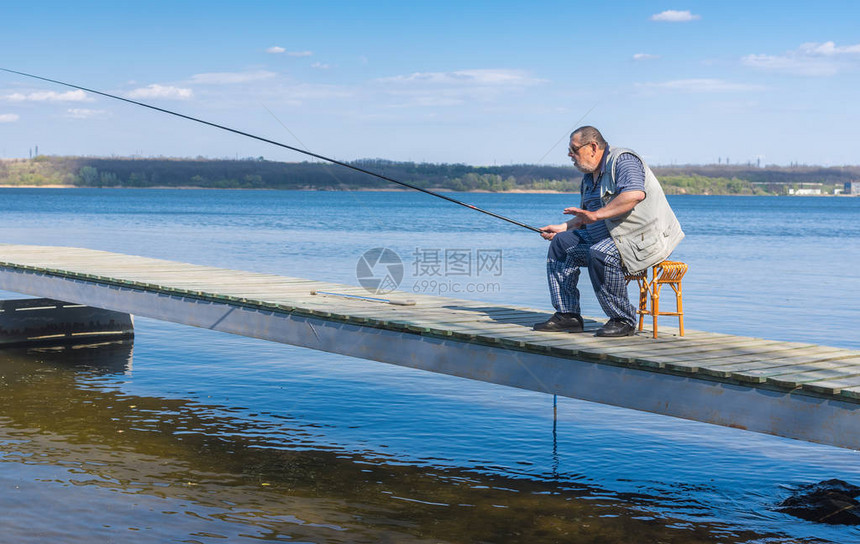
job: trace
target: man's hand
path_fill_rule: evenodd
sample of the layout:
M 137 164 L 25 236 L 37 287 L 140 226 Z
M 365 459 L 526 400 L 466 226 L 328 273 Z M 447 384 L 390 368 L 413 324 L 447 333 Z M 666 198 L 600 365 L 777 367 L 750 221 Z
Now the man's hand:
M 591 224 L 597 221 L 598 219 L 595 214 L 595 212 L 585 210 L 575 207 L 569 207 L 564 209 L 563 213 L 569 215 L 574 215 L 578 221 L 579 225 L 586 225 Z
M 593 212 L 574 207 L 565 208 L 563 214 L 574 215 L 581 225 L 587 225 L 595 222 L 599 220 L 612 219 L 630 211 L 641 201 L 646 197 L 645 191 L 633 191 L 626 191 L 621 193 L 610 201 L 607 205 Z
M 568 230 L 568 226 L 565 222 L 560 224 L 550 225 L 545 226 L 540 229 L 540 234 L 544 239 L 548 240 L 552 240 L 556 234 Z

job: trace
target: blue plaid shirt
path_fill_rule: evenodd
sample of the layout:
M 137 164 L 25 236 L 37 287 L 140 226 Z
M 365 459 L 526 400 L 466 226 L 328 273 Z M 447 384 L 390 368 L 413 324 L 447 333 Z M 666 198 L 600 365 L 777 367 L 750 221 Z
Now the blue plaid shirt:
M 617 194 L 628 191 L 645 191 L 644 183 L 645 177 L 644 167 L 638 157 L 629 153 L 623 153 L 616 159 L 616 180 Z M 600 196 L 600 181 L 604 173 L 606 159 L 610 150 L 608 144 L 604 151 L 603 156 L 597 170 L 594 174 L 585 174 L 581 183 L 582 207 L 588 211 L 596 211 L 605 206 Z M 604 221 L 600 220 L 586 226 L 591 242 L 596 243 L 611 236 Z

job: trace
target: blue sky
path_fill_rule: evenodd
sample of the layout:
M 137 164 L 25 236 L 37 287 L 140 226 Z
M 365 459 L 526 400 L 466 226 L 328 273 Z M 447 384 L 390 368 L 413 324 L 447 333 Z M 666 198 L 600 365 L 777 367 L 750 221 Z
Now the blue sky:
M 581 117 L 602 130 L 611 144 L 634 148 L 654 164 L 722 162 L 776 164 L 860 165 L 860 3 L 824 0 L 817 2 L 563 2 L 335 1 L 39 2 L 0 4 L 0 67 L 29 72 L 136 99 L 345 160 L 375 158 L 484 165 L 518 163 L 566 164 L 566 136 Z M 32 148 L 51 155 L 211 157 L 265 157 L 272 160 L 303 160 L 301 155 L 127 104 L 0 72 L 0 157 L 27 157 Z

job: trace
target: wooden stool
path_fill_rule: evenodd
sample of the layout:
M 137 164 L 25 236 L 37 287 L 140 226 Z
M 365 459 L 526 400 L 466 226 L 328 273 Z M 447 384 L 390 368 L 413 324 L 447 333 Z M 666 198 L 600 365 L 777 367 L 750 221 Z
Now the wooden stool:
M 680 336 L 684 336 L 682 293 L 681 281 L 688 268 L 687 264 L 680 262 L 664 261 L 652 267 L 651 279 L 649 281 L 647 269 L 635 274 L 629 274 L 624 277 L 628 283 L 633 280 L 637 281 L 639 288 L 639 325 L 638 330 L 643 330 L 645 315 L 651 315 L 653 319 L 653 337 L 658 338 L 658 329 L 657 320 L 659 315 L 670 316 L 677 316 L 679 320 L 679 328 Z M 660 311 L 659 306 L 660 291 L 664 285 L 669 285 L 676 294 L 676 311 L 672 312 Z M 649 295 L 651 300 L 651 309 L 647 308 Z

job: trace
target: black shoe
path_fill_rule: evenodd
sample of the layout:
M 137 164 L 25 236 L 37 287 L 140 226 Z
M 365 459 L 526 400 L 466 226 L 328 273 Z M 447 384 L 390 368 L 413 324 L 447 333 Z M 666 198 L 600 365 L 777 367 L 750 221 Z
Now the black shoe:
M 612 318 L 594 334 L 595 336 L 606 337 L 618 337 L 633 336 L 635 333 L 635 328 L 623 320 L 616 318 Z
M 583 332 L 583 319 L 579 314 L 567 313 L 561 313 L 557 312 L 546 321 L 536 324 L 532 327 L 535 331 L 552 332 L 560 332 L 564 331 L 575 332 Z

